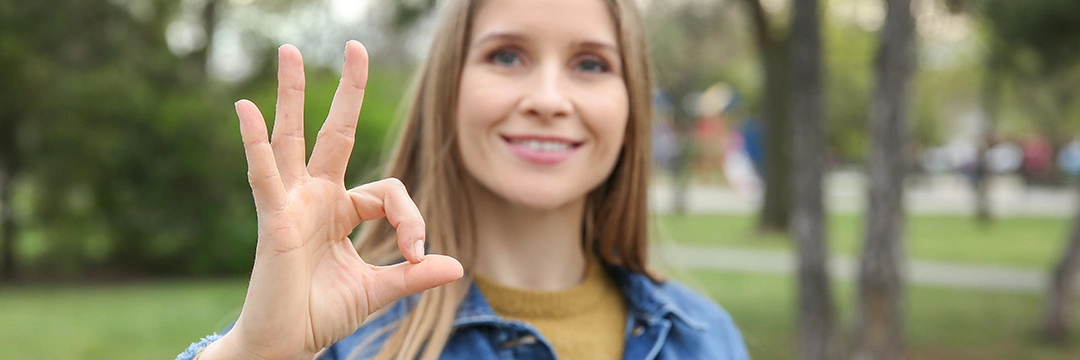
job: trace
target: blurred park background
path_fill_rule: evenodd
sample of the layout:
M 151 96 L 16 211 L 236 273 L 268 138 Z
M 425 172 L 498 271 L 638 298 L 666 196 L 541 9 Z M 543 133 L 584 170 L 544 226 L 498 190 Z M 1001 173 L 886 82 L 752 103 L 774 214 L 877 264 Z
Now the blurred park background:
M 1074 310 L 1080 246 L 1080 181 L 1080 1 L 1068 0 L 639 0 L 648 25 L 656 78 L 652 207 L 656 265 L 714 298 L 735 317 L 755 359 L 834 358 L 903 359 L 1075 359 L 1080 353 Z M 173 357 L 191 342 L 230 323 L 239 313 L 253 259 L 256 221 L 232 102 L 252 98 L 272 120 L 276 46 L 291 42 L 303 51 L 307 67 L 306 130 L 312 139 L 326 113 L 338 80 L 345 40 L 359 39 L 371 52 L 370 77 L 347 181 L 351 185 L 373 180 L 414 66 L 423 58 L 438 1 L 284 0 L 0 0 L 0 349 L 11 359 L 136 359 Z M 829 344 L 820 353 L 807 343 Z

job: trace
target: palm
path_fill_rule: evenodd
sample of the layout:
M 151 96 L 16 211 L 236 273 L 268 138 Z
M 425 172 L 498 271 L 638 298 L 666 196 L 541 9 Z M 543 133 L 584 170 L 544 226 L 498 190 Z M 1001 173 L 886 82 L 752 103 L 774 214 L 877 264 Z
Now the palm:
M 247 101 L 236 102 L 249 166 L 249 180 L 253 190 L 259 221 L 259 238 L 255 264 L 243 310 L 230 336 L 243 353 L 265 358 L 292 358 L 313 353 L 354 332 L 369 314 L 390 301 L 457 279 L 462 275 L 461 265 L 451 258 L 435 255 L 425 258 L 420 243 L 424 236 L 424 225 L 418 210 L 399 181 L 388 179 L 346 190 L 343 180 L 366 82 L 367 56 L 360 43 L 350 42 L 346 50 L 346 63 L 341 82 L 310 159 L 306 164 L 302 114 L 304 84 L 303 67 L 299 52 L 291 46 L 283 46 L 280 51 L 278 104 L 272 142 L 268 137 L 262 117 L 255 105 Z M 407 262 L 385 267 L 367 265 L 358 255 L 346 237 L 361 221 L 385 217 L 397 228 L 398 243 Z

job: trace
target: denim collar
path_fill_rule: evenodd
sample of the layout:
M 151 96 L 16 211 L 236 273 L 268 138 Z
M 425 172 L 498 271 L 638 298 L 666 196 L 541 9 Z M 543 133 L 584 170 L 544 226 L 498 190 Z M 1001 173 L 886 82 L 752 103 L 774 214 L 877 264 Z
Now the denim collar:
M 687 315 L 686 311 L 672 298 L 666 288 L 670 285 L 665 282 L 655 282 L 646 275 L 634 272 L 622 267 L 608 267 L 607 270 L 619 286 L 627 302 L 629 315 L 650 325 L 654 325 L 670 317 L 678 320 L 695 329 L 705 329 L 707 325 Z M 498 326 L 507 322 L 495 313 L 486 299 L 474 283 L 466 295 L 456 312 L 453 327 L 456 330 L 466 327 L 487 325 Z

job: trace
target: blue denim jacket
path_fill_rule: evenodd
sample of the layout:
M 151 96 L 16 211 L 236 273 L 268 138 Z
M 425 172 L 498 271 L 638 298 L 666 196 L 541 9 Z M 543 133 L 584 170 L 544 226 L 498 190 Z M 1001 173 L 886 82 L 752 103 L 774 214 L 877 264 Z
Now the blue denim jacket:
M 611 271 L 623 292 L 629 309 L 624 354 L 624 360 L 659 359 L 743 360 L 749 358 L 742 336 L 730 316 L 710 299 L 670 280 L 659 284 L 642 275 L 621 269 Z M 515 359 L 522 360 L 556 359 L 553 348 L 536 329 L 528 324 L 498 317 L 474 284 L 456 312 L 452 333 L 440 358 L 446 360 L 466 359 L 475 360 Z M 379 350 L 379 346 L 392 332 L 398 320 L 404 317 L 415 304 L 417 297 L 413 296 L 397 302 L 382 315 L 368 321 L 353 334 L 326 349 L 320 359 L 344 360 L 369 358 Z

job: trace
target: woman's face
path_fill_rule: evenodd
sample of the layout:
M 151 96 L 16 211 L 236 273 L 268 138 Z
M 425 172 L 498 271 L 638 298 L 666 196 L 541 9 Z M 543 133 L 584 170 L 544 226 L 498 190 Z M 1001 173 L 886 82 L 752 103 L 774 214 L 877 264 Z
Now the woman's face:
M 475 16 L 460 84 L 456 123 L 461 156 L 468 173 L 491 192 L 514 205 L 543 210 L 555 209 L 582 199 L 609 176 L 619 156 L 628 120 L 629 104 L 614 22 L 604 0 L 487 0 Z

